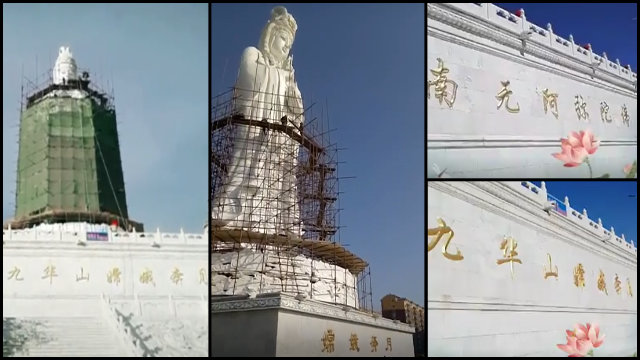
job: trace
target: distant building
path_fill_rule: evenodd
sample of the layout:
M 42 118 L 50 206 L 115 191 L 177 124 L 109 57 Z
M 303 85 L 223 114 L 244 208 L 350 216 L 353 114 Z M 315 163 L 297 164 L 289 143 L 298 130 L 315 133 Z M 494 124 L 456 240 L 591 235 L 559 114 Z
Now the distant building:
M 407 299 L 392 294 L 388 294 L 381 299 L 382 316 L 389 319 L 396 320 L 412 325 L 416 331 L 414 335 L 414 350 L 416 356 L 424 356 L 424 342 L 425 334 L 424 329 L 425 315 L 424 308 Z
M 388 294 L 381 299 L 382 316 L 389 319 L 396 320 L 412 325 L 418 331 L 424 330 L 424 318 L 425 320 L 424 308 L 407 299 L 392 294 Z

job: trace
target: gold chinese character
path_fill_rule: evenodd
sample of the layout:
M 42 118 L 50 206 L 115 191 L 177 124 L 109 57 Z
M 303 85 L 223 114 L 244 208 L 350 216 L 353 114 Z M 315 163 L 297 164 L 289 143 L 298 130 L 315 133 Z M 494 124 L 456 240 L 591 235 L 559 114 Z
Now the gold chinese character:
M 629 294 L 632 298 L 633 297 L 631 284 L 629 278 L 627 278 L 628 290 L 628 296 Z
M 377 352 L 377 348 L 378 344 L 376 337 L 377 336 L 373 336 L 372 335 L 370 344 L 372 348 L 371 352 Z
M 173 271 L 170 278 L 173 283 L 176 284 L 181 283 L 183 279 L 183 273 L 181 273 L 179 269 L 176 266 Z
M 385 349 L 386 351 L 390 351 L 391 353 L 392 349 L 392 342 L 390 337 L 387 337 L 387 345 Z
M 615 278 L 614 286 L 617 293 L 618 294 L 622 293 L 621 292 L 621 285 L 620 287 L 621 281 L 619 279 L 617 274 L 616 273 Z
M 206 273 L 204 268 L 200 268 L 199 273 L 199 284 L 207 284 Z
M 89 281 L 89 274 L 87 273 L 85 278 L 84 274 L 83 267 L 81 267 L 81 271 L 80 276 L 76 275 L 76 280 L 77 282 L 85 280 L 85 281 Z
M 54 277 L 58 277 L 57 273 L 56 272 L 56 267 L 50 264 L 44 270 L 44 275 L 40 278 L 43 279 L 49 278 L 51 284 Z
M 583 266 L 579 263 L 574 269 L 574 283 L 576 287 L 584 287 L 585 285 L 584 274 L 585 272 Z
M 144 284 L 152 284 L 154 287 L 155 285 L 155 281 L 154 283 L 152 271 L 147 268 L 144 272 L 142 272 L 139 278 L 139 281 Z
M 601 102 L 600 107 L 601 114 L 601 118 L 603 122 L 611 123 L 613 120 L 612 118 L 608 117 L 609 106 L 608 105 L 606 102 Z
M 508 262 L 510 263 L 511 271 L 512 279 L 513 277 L 513 263 L 516 262 L 522 264 L 521 259 L 513 258 L 519 254 L 515 249 L 517 248 L 517 241 L 511 237 L 507 237 L 505 236 L 501 244 L 500 249 L 503 250 L 503 259 L 498 259 L 497 262 L 498 265 Z
M 358 342 L 358 338 L 356 334 L 354 333 L 352 333 L 350 339 L 349 338 L 350 344 L 350 351 L 355 351 L 359 352 Z
M 608 295 L 607 288 L 606 290 L 605 276 L 602 270 L 600 270 L 600 271 L 597 284 L 598 288 L 600 291 L 604 291 L 606 295 Z
M 20 275 L 21 270 L 16 266 L 15 265 L 11 271 L 9 271 L 9 277 L 6 279 L 10 280 L 14 279 L 17 281 L 22 281 L 24 280 Z
M 443 255 L 447 258 L 454 261 L 462 260 L 464 258 L 458 248 L 456 246 L 457 253 L 455 254 L 448 253 L 447 249 L 454 235 L 454 233 L 452 229 L 446 225 L 445 221 L 441 218 L 437 218 L 437 220 L 439 227 L 432 229 L 428 229 L 428 236 L 437 236 L 428 245 L 428 251 L 431 251 L 439 242 L 443 235 L 450 234 L 442 249 Z
M 629 117 L 626 105 L 622 105 L 622 111 L 621 115 L 622 119 L 624 125 L 625 123 L 628 127 L 630 126 L 630 122 L 629 121 L 630 117 Z
M 323 347 L 322 352 L 326 352 L 329 353 L 334 352 L 334 347 L 335 333 L 334 335 L 333 330 L 330 329 L 325 332 L 325 333 L 322 339 L 321 340 L 323 344 Z
M 430 97 L 430 87 L 434 86 L 435 92 L 435 96 L 439 101 L 441 105 L 443 100 L 451 109 L 455 101 L 458 85 L 454 81 L 447 79 L 446 73 L 449 73 L 449 69 L 444 67 L 443 61 L 441 58 L 437 58 L 438 64 L 438 68 L 430 70 L 432 74 L 437 77 L 432 81 L 427 81 L 427 99 L 431 98 Z M 451 93 L 447 93 L 447 83 L 452 85 L 452 89 Z M 450 95 L 451 100 L 447 99 Z
M 117 267 L 113 267 L 107 274 L 107 282 L 111 284 L 114 283 L 117 287 L 121 281 L 121 272 L 119 268 Z
M 543 264 L 544 276 L 545 279 L 550 276 L 555 276 L 557 281 L 558 277 L 558 269 L 556 264 L 555 268 L 555 272 L 552 271 L 552 268 L 551 257 L 549 253 L 547 253 L 548 257 L 549 265 L 549 270 L 547 271 L 545 266 Z
M 551 111 L 554 116 L 558 119 L 558 115 L 557 102 L 558 94 L 556 93 L 550 93 L 548 89 L 543 89 L 542 91 L 545 114 L 547 113 L 548 108 L 551 108 Z
M 510 108 L 508 103 L 510 95 L 514 93 L 506 88 L 510 85 L 510 81 L 506 80 L 508 81 L 501 81 L 501 83 L 503 87 L 498 93 L 496 97 L 496 99 L 500 101 L 499 102 L 497 108 L 498 110 L 505 102 L 505 107 L 509 113 L 518 113 L 520 110 L 519 103 L 517 103 L 517 108 Z
M 589 115 L 587 111 L 586 110 L 586 103 L 581 95 L 576 95 L 575 98 L 575 104 L 574 102 L 576 112 L 579 120 L 584 119 L 587 121 L 589 120 Z

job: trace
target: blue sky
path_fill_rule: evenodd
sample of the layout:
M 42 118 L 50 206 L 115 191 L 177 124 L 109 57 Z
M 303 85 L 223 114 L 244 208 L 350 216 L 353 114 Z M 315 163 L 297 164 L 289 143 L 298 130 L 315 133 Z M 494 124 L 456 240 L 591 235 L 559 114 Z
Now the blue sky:
M 590 219 L 597 221 L 599 217 L 604 227 L 609 230 L 613 226 L 618 236 L 625 235 L 626 240 L 632 240 L 637 247 L 637 182 L 631 181 L 545 181 L 547 192 L 560 200 L 564 200 L 565 195 L 569 198 L 570 206 L 580 212 L 585 208 Z M 541 186 L 540 181 L 533 181 L 537 186 Z M 636 195 L 634 198 L 627 195 Z
M 393 293 L 424 305 L 424 184 L 424 39 L 425 29 L 424 4 L 352 4 L 213 4 L 212 9 L 212 94 L 219 94 L 233 86 L 242 52 L 247 46 L 257 46 L 262 29 L 269 18 L 271 9 L 277 5 L 284 5 L 297 21 L 298 29 L 292 51 L 297 81 L 307 108 L 312 100 L 317 103 L 313 113 L 319 116 L 321 104 L 328 103 L 330 128 L 337 128 L 330 138 L 341 146 L 339 172 L 341 176 L 357 176 L 340 182 L 340 207 L 344 209 L 340 214 L 341 240 L 350 250 L 368 261 L 371 266 L 374 308 L 379 309 L 381 296 Z
M 637 19 L 637 3 L 581 3 L 577 4 L 567 3 L 556 3 L 552 4 L 540 3 L 513 4 L 501 3 L 494 4 L 513 13 L 517 10 L 523 8 L 528 21 L 545 29 L 547 23 L 551 23 L 554 33 L 566 39 L 572 34 L 576 43 L 582 45 L 590 43 L 594 52 L 600 55 L 605 51 L 609 59 L 614 62 L 617 57 L 623 66 L 629 64 L 634 72 L 637 72 Z
M 35 79 L 37 58 L 39 76 L 53 66 L 60 45 L 70 46 L 79 67 L 90 69 L 93 79 L 105 88 L 108 82 L 113 84 L 129 212 L 133 219 L 143 222 L 148 232 L 160 227 L 162 231 L 178 232 L 181 226 L 187 231 L 201 233 L 208 216 L 208 145 L 207 134 L 208 124 L 208 4 L 145 4 L 141 5 L 101 4 L 3 4 L 3 219 L 12 218 L 14 211 L 21 73 L 22 65 L 26 77 Z

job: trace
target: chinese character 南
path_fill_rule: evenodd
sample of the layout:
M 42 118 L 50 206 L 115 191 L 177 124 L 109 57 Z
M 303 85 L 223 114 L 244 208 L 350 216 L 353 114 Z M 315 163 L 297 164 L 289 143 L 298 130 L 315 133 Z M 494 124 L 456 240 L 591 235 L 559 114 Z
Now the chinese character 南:
M 431 98 L 430 97 L 430 87 L 434 86 L 435 93 L 435 97 L 439 100 L 439 105 L 444 100 L 447 105 L 451 108 L 455 102 L 458 85 L 454 81 L 447 79 L 446 73 L 449 73 L 449 69 L 444 67 L 443 61 L 441 58 L 437 58 L 438 64 L 438 68 L 429 70 L 436 78 L 432 81 L 429 80 L 427 83 L 427 99 Z M 452 88 L 451 93 L 447 93 L 447 84 L 451 84 Z M 450 96 L 451 100 L 448 100 Z

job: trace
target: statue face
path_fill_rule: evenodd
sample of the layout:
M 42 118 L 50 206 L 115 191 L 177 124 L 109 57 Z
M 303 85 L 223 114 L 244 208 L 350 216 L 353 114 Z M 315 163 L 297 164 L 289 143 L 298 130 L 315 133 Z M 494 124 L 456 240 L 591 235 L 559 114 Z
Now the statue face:
M 275 37 L 271 45 L 271 53 L 277 62 L 281 62 L 285 60 L 289 53 L 290 48 L 291 44 L 290 36 L 284 32 L 278 32 Z

